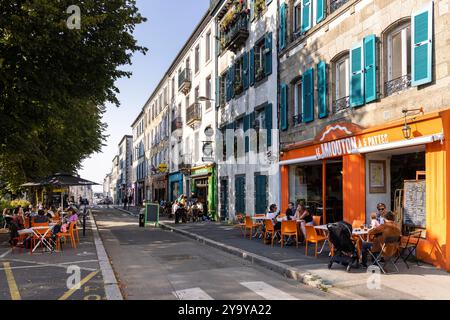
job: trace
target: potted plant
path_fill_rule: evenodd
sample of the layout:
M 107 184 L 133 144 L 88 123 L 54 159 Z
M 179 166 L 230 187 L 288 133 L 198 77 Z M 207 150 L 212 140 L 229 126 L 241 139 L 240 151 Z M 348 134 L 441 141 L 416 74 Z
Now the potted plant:
M 265 4 L 265 0 L 255 0 L 254 7 L 255 16 L 257 16 L 261 15 L 266 6 Z

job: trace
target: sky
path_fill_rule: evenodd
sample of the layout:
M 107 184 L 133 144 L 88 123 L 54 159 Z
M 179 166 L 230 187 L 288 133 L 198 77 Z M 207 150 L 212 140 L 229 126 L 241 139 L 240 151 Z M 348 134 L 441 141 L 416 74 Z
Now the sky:
M 108 137 L 101 153 L 94 154 L 82 163 L 82 168 L 78 173 L 84 178 L 99 183 L 99 186 L 94 186 L 94 191 L 101 192 L 103 180 L 106 174 L 111 171 L 113 158 L 118 152 L 118 144 L 124 135 L 132 133 L 131 125 L 136 118 L 157 85 L 205 13 L 209 5 L 210 0 L 138 0 L 137 5 L 142 15 L 147 18 L 147 22 L 143 23 L 136 27 L 134 35 L 140 45 L 149 49 L 146 55 L 138 53 L 133 56 L 132 65 L 122 68 L 133 72 L 132 78 L 124 78 L 117 81 L 116 85 L 120 91 L 118 97 L 121 104 L 119 108 L 111 105 L 107 105 L 107 110 L 103 117 L 103 121 L 109 125 L 105 133 Z

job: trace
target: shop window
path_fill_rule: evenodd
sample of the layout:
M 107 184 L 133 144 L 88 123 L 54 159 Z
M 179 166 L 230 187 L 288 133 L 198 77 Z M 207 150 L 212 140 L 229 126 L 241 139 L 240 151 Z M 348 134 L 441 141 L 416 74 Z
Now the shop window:
M 387 47 L 385 51 L 387 53 L 386 60 L 387 64 L 385 88 L 385 95 L 388 96 L 406 89 L 411 86 L 411 30 L 409 21 L 403 23 L 392 30 L 387 32 L 386 39 L 386 45 Z
M 294 91 L 293 89 L 294 97 L 294 111 L 293 122 L 294 126 L 299 126 L 302 122 L 302 82 L 300 78 L 294 85 Z
M 334 83 L 333 102 L 333 112 L 336 113 L 343 110 L 348 109 L 350 105 L 349 92 L 349 82 L 350 84 L 349 75 L 349 53 L 347 52 L 337 58 L 334 63 L 334 75 L 333 79 Z

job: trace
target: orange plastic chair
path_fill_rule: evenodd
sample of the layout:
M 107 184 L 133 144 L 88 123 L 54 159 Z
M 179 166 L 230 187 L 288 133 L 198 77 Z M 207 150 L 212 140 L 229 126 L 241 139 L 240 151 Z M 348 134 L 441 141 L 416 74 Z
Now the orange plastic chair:
M 74 234 L 74 239 L 76 239 L 76 243 L 80 244 L 79 243 L 79 233 L 78 224 L 76 220 L 74 223 L 74 230 L 73 228 Z
M 252 237 L 253 229 L 256 229 L 260 227 L 262 225 L 254 223 L 252 218 L 250 217 L 245 217 L 244 235 L 244 239 L 246 236 L 247 229 L 248 230 L 250 230 L 249 238 L 251 241 Z
M 235 227 L 239 228 L 242 233 L 244 233 L 245 221 L 245 215 L 243 214 L 237 214 L 235 217 L 237 224 L 235 224 Z
M 64 233 L 63 232 L 59 232 L 56 236 L 57 250 L 60 250 L 61 240 L 61 238 L 65 237 L 64 238 L 64 245 L 66 242 L 67 238 L 69 238 L 71 242 L 72 248 L 76 248 L 76 244 L 74 236 L 74 226 L 76 222 L 71 222 L 69 226 L 69 231 Z
M 327 236 L 319 235 L 314 227 L 314 226 L 307 225 L 305 226 L 306 232 L 306 240 L 305 255 L 308 256 L 308 244 L 310 243 L 314 243 L 315 245 L 315 257 L 317 257 L 318 251 L 318 244 L 323 241 L 327 240 Z
M 281 247 L 285 246 L 284 245 L 284 237 L 287 236 L 295 236 L 297 249 L 298 247 L 298 235 L 297 222 L 294 220 L 291 220 L 287 221 L 282 221 L 281 226 Z
M 323 217 L 319 216 L 313 216 L 313 222 L 314 226 L 317 226 L 321 224 L 321 218 Z
M 270 235 L 272 236 L 271 243 L 272 247 L 274 244 L 274 240 L 277 235 L 279 235 L 279 231 L 275 231 L 273 221 L 271 220 L 266 220 L 264 221 L 265 225 L 264 239 L 266 240 L 268 235 Z

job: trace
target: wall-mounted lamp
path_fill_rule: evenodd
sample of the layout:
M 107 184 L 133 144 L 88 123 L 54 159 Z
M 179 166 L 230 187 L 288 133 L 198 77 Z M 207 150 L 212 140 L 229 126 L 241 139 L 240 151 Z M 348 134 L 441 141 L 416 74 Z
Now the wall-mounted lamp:
M 404 125 L 402 128 L 402 132 L 405 139 L 410 139 L 412 135 L 412 131 L 410 126 L 408 125 L 407 120 L 407 116 L 410 115 L 424 114 L 423 108 L 416 108 L 414 109 L 403 109 L 402 112 L 404 115 Z

